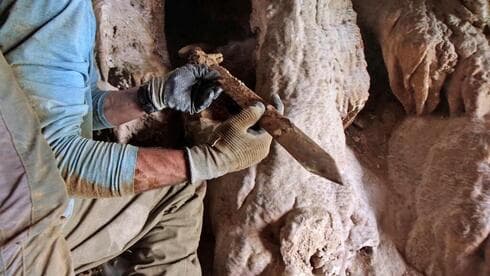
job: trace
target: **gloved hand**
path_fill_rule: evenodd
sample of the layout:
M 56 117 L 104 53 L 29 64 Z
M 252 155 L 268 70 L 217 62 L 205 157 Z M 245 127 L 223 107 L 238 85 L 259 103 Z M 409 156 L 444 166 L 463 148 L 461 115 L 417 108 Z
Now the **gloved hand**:
M 207 108 L 221 93 L 222 89 L 217 82 L 220 76 L 218 72 L 210 69 L 205 65 L 200 65 L 188 64 L 178 68 L 167 75 L 167 77 L 157 77 L 150 80 L 147 85 L 143 86 L 138 93 L 138 97 L 140 102 L 147 113 L 161 110 L 165 108 L 169 108 L 180 111 L 187 112 L 191 114 L 198 113 Z
M 222 123 L 214 130 L 206 144 L 196 146 L 186 149 L 190 168 L 191 183 L 194 183 L 218 177 L 228 173 L 238 171 L 249 167 L 258 163 L 268 155 L 272 139 L 270 135 L 262 129 L 258 130 L 249 129 L 257 123 L 265 111 L 264 105 L 260 102 L 243 110 L 238 114 L 234 116 Z

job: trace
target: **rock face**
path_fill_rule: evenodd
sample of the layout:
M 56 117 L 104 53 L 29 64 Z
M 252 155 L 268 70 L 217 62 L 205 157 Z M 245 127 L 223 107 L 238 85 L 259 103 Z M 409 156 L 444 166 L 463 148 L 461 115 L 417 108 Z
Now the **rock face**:
M 490 133 L 488 113 L 490 109 L 489 92 L 490 52 L 488 38 L 488 1 L 355 1 L 355 7 L 365 28 L 377 35 L 387 69 L 392 90 L 409 113 L 426 114 L 438 109 L 436 116 L 428 116 L 401 121 L 388 142 L 387 163 L 381 168 L 388 172 L 386 191 L 389 195 L 381 226 L 386 231 L 406 260 L 413 268 L 428 275 L 489 275 L 489 203 L 489 152 Z M 451 118 L 441 117 L 444 106 L 448 107 Z
M 283 0 L 252 0 L 251 27 L 257 37 L 230 34 L 216 36 L 223 40 L 216 46 L 225 53 L 228 68 L 251 86 L 256 81 L 256 92 L 266 99 L 278 92 L 285 105 L 285 115 L 334 156 L 342 168 L 345 186 L 341 187 L 307 172 L 278 145 L 273 143 L 270 156 L 256 167 L 209 181 L 207 202 L 210 224 L 215 237 L 213 275 L 490 275 L 490 194 L 489 51 L 488 2 L 484 0 L 455 1 L 421 0 L 353 0 L 364 30 L 374 33 L 382 53 L 377 59 L 384 62 L 395 99 L 385 87 L 371 86 L 371 98 L 364 109 L 368 96 L 369 82 L 360 34 L 350 0 L 287 1 Z M 103 80 L 121 88 L 139 84 L 151 75 L 164 74 L 170 66 L 164 33 L 163 1 L 143 0 L 110 1 L 95 0 L 95 9 L 99 21 L 98 60 Z M 130 123 L 118 130 L 118 141 L 151 146 L 176 146 L 176 141 L 167 140 L 181 130 L 179 115 L 160 115 Z M 176 46 L 187 42 L 174 27 Z M 233 16 L 216 11 L 215 17 L 233 21 Z M 222 2 L 214 0 L 200 5 L 209 9 Z M 370 61 L 371 78 L 378 84 L 382 81 L 372 71 L 373 65 Z M 244 17 L 239 17 L 236 29 L 242 30 Z M 226 9 L 234 10 L 235 2 L 227 2 Z M 422 116 L 409 118 L 404 111 Z M 210 263 L 202 262 L 203 267 L 208 268 Z M 368 43 L 369 50 L 377 47 Z
M 391 88 L 408 113 L 425 114 L 433 112 L 442 101 L 446 101 L 452 114 L 465 112 L 474 116 L 483 117 L 490 112 L 490 48 L 488 38 L 488 30 L 490 5 L 487 0 L 470 0 L 466 1 L 452 0 L 445 1 L 433 0 L 383 0 L 379 1 L 353 0 L 365 24 L 377 34 L 389 75 Z
M 102 81 L 100 87 L 107 90 L 125 89 L 139 85 L 153 76 L 165 75 L 169 70 L 170 66 L 164 28 L 165 2 L 156 0 L 128 0 L 122 1 L 94 0 L 94 11 L 96 15 L 98 24 L 97 41 L 97 61 Z M 181 139 L 183 135 L 180 117 L 176 113 L 166 111 L 146 116 L 125 124 L 114 129 L 114 133 L 118 142 L 127 143 L 143 146 L 164 146 L 171 147 L 182 144 Z
M 463 118 L 446 119 L 430 118 L 409 118 L 393 134 L 390 142 L 389 173 L 390 182 L 395 192 L 389 209 L 393 211 L 390 219 L 393 224 L 391 231 L 397 239 L 397 244 L 401 251 L 405 253 L 407 261 L 420 271 L 430 275 L 490 275 L 490 245 L 488 241 L 490 228 L 490 123 Z
M 94 0 L 94 11 L 96 15 L 98 24 L 97 43 L 97 58 L 102 80 L 123 88 L 135 86 L 146 80 L 152 75 L 164 75 L 170 66 L 165 40 L 164 23 L 164 2 L 152 0 L 136 0 L 120 1 Z
M 343 273 L 355 257 L 364 249 L 378 246 L 379 240 L 374 214 L 370 210 L 360 182 L 349 179 L 359 177 L 363 170 L 359 166 L 347 178 L 347 182 L 356 184 L 341 187 L 308 173 L 279 146 L 274 145 L 268 158 L 256 167 L 211 181 L 208 186 L 210 209 L 216 241 L 214 272 L 218 275 L 273 275 L 283 273 L 287 275 L 332 274 Z M 252 1 L 252 28 L 258 31 L 257 70 L 257 92 L 266 99 L 273 93 L 278 92 L 285 104 L 285 114 L 333 155 L 342 164 L 352 161 L 352 155 L 345 147 L 342 117 L 353 116 L 363 106 L 366 99 L 369 82 L 360 34 L 355 22 L 355 15 L 349 1 Z M 336 103 L 340 103 L 340 113 Z
M 307 173 L 276 144 L 269 158 L 255 168 L 211 181 L 209 187 L 210 214 L 216 239 L 214 270 L 217 275 L 420 275 L 489 275 L 489 184 L 490 136 L 488 120 L 484 117 L 488 109 L 488 42 L 484 35 L 485 22 L 474 17 L 470 25 L 463 22 L 469 18 L 451 13 L 463 8 L 453 3 L 434 12 L 437 3 L 411 1 L 371 3 L 364 2 L 362 22 L 375 26 L 394 93 L 409 113 L 423 114 L 432 112 L 441 104 L 441 90 L 448 99 L 449 113 L 456 115 L 465 112 L 463 117 L 430 116 L 403 119 L 396 104 L 385 109 L 380 102 L 375 110 L 384 109 L 382 115 L 367 111 L 359 119 L 358 141 L 348 136 L 354 151 L 345 146 L 340 120 L 346 114 L 338 104 L 351 95 L 362 95 L 356 88 L 367 82 L 361 66 L 351 64 L 364 64 L 362 53 L 356 51 L 358 35 L 349 1 L 303 2 L 299 4 L 283 1 L 253 1 L 252 27 L 258 30 L 257 69 L 257 90 L 264 98 L 276 91 L 283 98 L 288 116 L 344 164 L 346 187 L 338 187 Z M 430 29 L 426 18 L 446 18 L 452 33 L 443 40 L 438 32 Z M 483 11 L 488 6 L 475 4 L 470 7 Z M 356 146 L 364 142 L 365 152 Z M 441 28 L 442 20 L 432 24 Z
M 284 90 L 283 95 L 292 98 L 299 97 L 304 98 L 306 94 L 322 98 L 321 102 L 328 101 L 324 97 L 310 92 L 324 87 L 329 90 L 325 94 L 331 95 L 336 94 L 336 103 L 344 125 L 348 126 L 363 107 L 368 97 L 369 78 L 365 69 L 366 65 L 363 52 L 363 44 L 356 23 L 356 16 L 349 1 L 317 1 L 318 3 L 305 2 L 304 7 L 282 2 L 273 3 L 269 2 L 253 2 L 253 11 L 251 21 L 252 29 L 258 30 L 258 42 L 260 46 L 258 50 L 257 87 L 258 92 L 273 90 L 277 92 Z M 304 79 L 311 81 L 304 88 L 299 84 Z M 315 82 L 315 76 L 320 76 Z M 280 77 L 287 78 L 280 81 Z M 289 79 L 290 77 L 299 79 Z

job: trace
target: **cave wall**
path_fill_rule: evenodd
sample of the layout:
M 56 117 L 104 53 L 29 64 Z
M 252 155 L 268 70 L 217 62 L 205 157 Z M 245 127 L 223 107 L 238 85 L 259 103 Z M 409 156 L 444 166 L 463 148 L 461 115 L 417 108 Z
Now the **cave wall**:
M 96 15 L 98 24 L 97 41 L 97 60 L 102 80 L 120 88 L 128 88 L 140 84 L 153 75 L 164 75 L 170 67 L 170 62 L 167 49 L 164 28 L 164 2 L 151 0 L 136 0 L 118 1 L 94 0 L 94 11 Z
M 93 0 L 94 10 L 98 24 L 97 33 L 96 58 L 100 75 L 99 87 L 117 93 L 117 91 L 140 85 L 154 76 L 163 76 L 170 71 L 171 65 L 165 32 L 165 2 L 157 0 L 126 0 L 122 1 L 100 0 Z M 103 137 L 110 137 L 114 140 L 121 143 L 129 143 L 140 146 L 178 147 L 183 145 L 183 121 L 179 113 L 166 110 L 162 112 L 147 115 L 140 119 L 134 120 L 114 129 L 112 133 L 101 135 Z
M 123 88 L 139 84 L 150 76 L 165 74 L 169 69 L 182 63 L 175 54 L 182 45 L 199 43 L 208 49 L 225 52 L 225 66 L 267 100 L 272 93 L 278 93 L 285 103 L 285 115 L 333 155 L 342 168 L 345 186 L 339 186 L 308 173 L 277 144 L 273 144 L 269 157 L 255 167 L 209 181 L 204 239 L 215 253 L 201 265 L 216 275 L 490 275 L 490 171 L 489 6 L 486 0 L 449 1 L 427 0 L 323 0 L 287 1 L 283 0 L 221 1 L 217 0 L 172 2 L 164 9 L 165 1 L 147 0 L 94 0 L 99 25 L 97 55 L 103 83 Z M 150 146 L 182 146 L 183 128 L 180 114 L 165 111 L 128 124 L 116 130 L 117 141 Z M 185 24 L 180 23 L 189 13 L 195 15 Z
M 337 103 L 341 102 L 350 107 L 362 107 L 367 97 L 369 82 L 360 34 L 355 22 L 355 14 L 349 1 L 305 1 L 300 3 L 288 1 L 252 1 L 251 27 L 257 31 L 257 78 L 256 91 L 267 100 L 272 93 L 279 93 L 285 105 L 285 114 L 330 152 L 345 169 L 353 170 L 346 175 L 347 186 L 341 187 L 308 173 L 279 146 L 274 143 L 270 156 L 256 167 L 210 181 L 208 186 L 211 218 L 216 239 L 214 269 L 215 275 L 273 275 L 283 273 L 288 275 L 329 274 L 343 274 L 355 258 L 378 246 L 379 238 L 375 219 L 359 180 L 364 172 L 352 158 L 351 153 L 346 149 L 342 118 L 346 109 L 338 109 Z
M 356 21 L 349 2 L 323 1 L 297 3 L 254 1 L 251 26 L 257 31 L 257 92 L 266 98 L 273 92 L 278 92 L 286 102 L 286 114 L 344 162 L 345 174 L 349 189 L 316 188 L 317 179 L 304 175 L 280 148 L 275 148 L 269 158 L 248 172 L 211 181 L 210 190 L 211 213 L 217 241 L 214 266 L 216 275 L 252 274 L 327 275 L 343 274 L 412 275 L 422 273 L 430 275 L 489 275 L 489 220 L 489 129 L 488 120 L 489 100 L 488 2 L 480 1 L 450 2 L 430 1 L 355 1 L 365 36 L 374 35 L 375 42 L 367 46 L 381 49 L 379 58 L 386 67 L 389 87 L 377 85 L 371 88 L 375 103 L 354 121 L 354 130 L 347 130 L 349 147 L 344 149 L 342 131 L 331 122 L 344 114 L 338 100 L 332 105 L 332 93 L 322 94 L 330 88 L 348 99 L 360 99 L 360 109 L 365 105 L 361 92 L 364 57 L 352 58 L 363 45 L 354 43 L 359 30 L 344 28 L 349 19 Z M 393 93 L 402 106 L 393 103 L 386 93 Z M 330 225 L 323 223 L 318 217 L 330 219 Z M 403 108 L 407 114 L 425 115 L 417 117 L 403 115 Z M 349 85 L 342 86 L 342 78 L 346 78 Z M 315 122 L 317 114 L 325 115 Z
M 488 23 L 489 1 L 353 1 L 355 9 L 359 12 L 360 24 L 366 32 L 372 34 L 372 44 L 380 48 L 389 78 L 390 90 L 397 98 L 408 114 L 417 114 L 422 116 L 402 118 L 389 132 L 386 150 L 386 165 L 381 167 L 385 172 L 390 196 L 386 203 L 388 212 L 384 212 L 382 225 L 410 265 L 417 270 L 428 275 L 489 275 L 489 220 L 489 143 L 490 139 L 489 120 L 490 96 Z M 376 146 L 378 143 L 361 141 L 352 145 L 357 149 Z M 361 131 L 351 131 L 357 133 L 373 134 L 373 128 L 379 128 L 379 122 Z
M 443 1 L 435 0 L 403 0 L 399 1 L 387 0 L 376 1 L 354 0 L 355 5 L 360 14 L 362 24 L 375 33 L 383 50 L 383 57 L 388 71 L 391 88 L 409 114 L 430 114 L 443 104 L 454 115 L 463 113 L 478 117 L 484 117 L 490 110 L 490 75 L 490 50 L 488 41 L 490 4 L 487 0 L 468 0 L 464 1 L 454 0 Z
M 489 154 L 490 126 L 488 122 L 475 121 L 467 117 L 451 118 L 423 117 L 425 118 L 409 118 L 403 121 L 393 134 L 389 143 L 389 182 L 393 190 L 393 196 L 388 204 L 390 212 L 385 216 L 390 223 L 387 227 L 399 249 L 405 256 L 408 262 L 418 270 L 429 275 L 490 275 L 489 248 L 488 238 L 490 231 L 490 177 Z

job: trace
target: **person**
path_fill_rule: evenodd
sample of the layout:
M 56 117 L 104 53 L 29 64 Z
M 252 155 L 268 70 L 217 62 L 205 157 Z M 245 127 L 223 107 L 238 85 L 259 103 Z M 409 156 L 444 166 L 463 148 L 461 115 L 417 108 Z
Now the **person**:
M 93 130 L 114 127 L 149 113 L 168 108 L 190 113 L 197 113 L 208 107 L 221 93 L 221 88 L 217 85 L 218 73 L 202 65 L 188 65 L 178 68 L 165 77 L 152 79 L 147 84 L 118 93 L 101 92 L 96 86 L 97 74 L 94 62 L 94 50 L 96 25 L 91 0 L 2 0 L 0 4 L 0 157 L 0 275 L 71 275 L 94 268 L 122 254 L 127 257 L 125 274 L 165 275 L 201 275 L 200 265 L 196 253 L 201 231 L 204 189 L 203 181 L 252 166 L 267 156 L 272 138 L 267 133 L 250 129 L 261 117 L 266 107 L 260 103 L 253 105 L 219 125 L 205 143 L 183 149 L 139 148 L 134 146 L 91 140 Z

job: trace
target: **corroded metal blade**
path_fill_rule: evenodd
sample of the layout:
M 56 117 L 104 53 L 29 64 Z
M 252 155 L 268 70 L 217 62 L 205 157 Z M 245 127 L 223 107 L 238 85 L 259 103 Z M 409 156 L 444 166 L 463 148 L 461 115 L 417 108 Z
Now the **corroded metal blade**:
M 339 168 L 334 158 L 309 137 L 298 128 L 291 123 L 291 127 L 286 132 L 274 137 L 276 141 L 280 144 L 307 170 L 312 173 L 327 179 L 338 184 L 343 185 L 343 184 Z
M 267 105 L 265 101 L 234 76 L 226 69 L 218 64 L 224 60 L 222 54 L 208 54 L 198 47 L 190 46 L 182 48 L 179 52 L 180 55 L 188 58 L 189 63 L 200 64 L 206 64 L 219 73 L 221 78 L 219 82 L 224 90 L 240 107 L 245 108 L 259 101 L 264 103 L 267 107 L 266 111 L 258 123 L 263 128 L 280 144 L 305 168 L 312 173 L 325 178 L 337 184 L 343 185 L 339 168 L 334 158 L 309 137 L 298 128 L 287 118 L 281 114 L 271 105 Z

